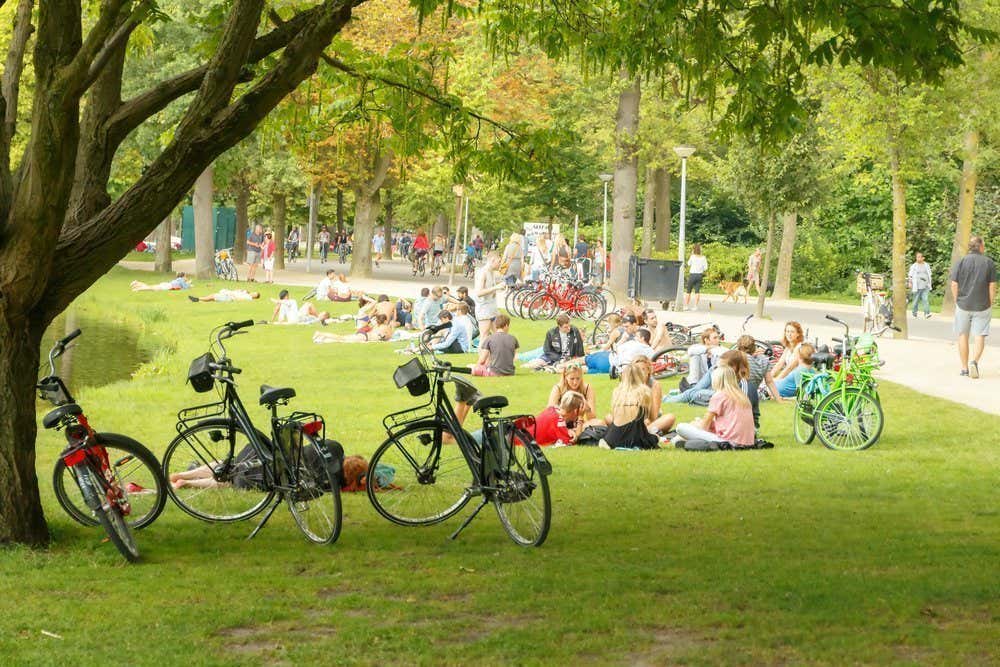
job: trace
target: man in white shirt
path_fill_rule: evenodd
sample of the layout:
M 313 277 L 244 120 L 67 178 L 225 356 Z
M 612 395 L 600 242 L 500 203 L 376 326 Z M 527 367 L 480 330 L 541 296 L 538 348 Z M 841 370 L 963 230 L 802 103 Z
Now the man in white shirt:
M 647 329 L 640 329 L 635 332 L 635 337 L 617 345 L 616 349 L 610 354 L 610 362 L 613 369 L 629 364 L 634 360 L 640 356 L 645 356 L 650 359 L 656 351 L 649 345 L 651 334 Z
M 316 299 L 318 300 L 325 301 L 330 300 L 330 295 L 335 274 L 335 270 L 331 269 L 326 272 L 326 276 L 320 281 L 316 288 Z
M 916 317 L 919 306 L 922 304 L 925 319 L 930 317 L 929 300 L 929 293 L 932 285 L 931 280 L 931 267 L 925 262 L 923 254 L 918 252 L 915 256 L 915 262 L 909 267 L 908 276 L 908 284 L 911 292 L 912 304 L 912 316 Z

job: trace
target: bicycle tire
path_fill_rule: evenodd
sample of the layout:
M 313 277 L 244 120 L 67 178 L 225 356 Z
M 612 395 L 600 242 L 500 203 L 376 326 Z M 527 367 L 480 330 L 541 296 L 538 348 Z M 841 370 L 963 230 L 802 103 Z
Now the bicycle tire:
M 233 262 L 229 262 L 227 266 L 227 279 L 231 281 L 239 281 L 238 272 L 237 268 Z
M 884 415 L 879 402 L 872 394 L 854 386 L 839 390 L 834 390 L 820 401 L 813 413 L 814 426 L 822 444 L 830 449 L 841 451 L 859 451 L 871 447 L 879 438 L 884 425 Z
M 689 355 L 686 347 L 671 347 L 655 352 L 651 360 L 653 363 L 653 370 L 652 377 L 656 379 L 662 379 L 687 374 L 689 370 Z
M 615 294 L 609 289 L 606 287 L 602 286 L 597 289 L 597 293 L 602 297 L 606 305 L 605 312 L 610 313 L 616 311 L 617 305 Z
M 286 495 L 286 503 L 293 518 L 306 539 L 317 544 L 333 544 L 340 536 L 342 525 L 342 506 L 340 490 L 339 466 L 344 448 L 333 441 L 316 439 L 304 434 L 303 451 L 298 468 L 295 490 Z M 331 445 L 336 445 L 337 453 Z
M 501 523 L 511 539 L 520 546 L 540 546 L 546 540 L 551 524 L 551 498 L 547 475 L 541 473 L 536 467 L 527 445 L 517 446 L 509 441 L 503 444 L 507 453 L 505 464 L 499 472 L 492 477 L 491 484 L 496 489 L 491 492 L 493 503 Z M 519 437 L 523 440 L 531 436 L 522 432 Z
M 528 316 L 532 321 L 549 320 L 555 318 L 560 311 L 557 299 L 550 294 L 544 293 L 533 298 L 527 306 Z
M 807 397 L 802 397 L 801 399 L 797 398 L 793 416 L 793 433 L 795 440 L 801 444 L 809 444 L 814 440 L 816 433 L 814 425 L 813 410 L 813 406 Z
M 611 313 L 606 313 L 599 318 L 595 323 L 594 329 L 591 335 L 591 344 L 599 346 L 607 344 L 610 339 L 611 325 L 609 320 Z
M 524 286 L 518 289 L 515 304 L 517 315 L 522 319 L 529 319 L 529 314 L 526 309 L 532 300 L 543 293 L 533 288 Z
M 179 433 L 166 449 L 162 463 L 163 476 L 167 483 L 168 494 L 179 508 L 193 517 L 209 522 L 227 523 L 248 519 L 263 511 L 273 499 L 275 492 L 265 478 L 260 460 L 253 454 L 241 461 L 240 456 L 246 449 L 250 441 L 243 429 L 233 421 L 223 418 L 204 420 Z M 219 487 L 199 488 L 192 486 L 174 488 L 171 476 L 189 471 L 192 465 L 196 468 L 209 465 L 210 461 L 223 465 L 224 474 Z M 269 439 L 259 431 L 255 434 L 263 443 L 269 443 Z M 222 436 L 223 429 L 228 432 L 227 437 Z
M 577 315 L 583 319 L 590 321 L 598 321 L 605 313 L 606 304 L 598 293 L 588 291 L 584 291 L 577 296 L 574 303 L 574 310 Z
M 467 462 L 457 443 L 442 442 L 444 434 L 455 435 L 444 425 L 430 420 L 412 424 L 383 442 L 372 456 L 369 465 L 369 481 L 382 470 L 389 474 L 391 468 L 391 480 L 385 485 L 368 483 L 367 490 L 369 499 L 376 511 L 391 522 L 406 526 L 432 525 L 447 520 L 461 510 L 469 501 L 472 475 Z
M 109 502 L 105 496 L 101 476 L 90 463 L 82 463 L 73 467 L 81 490 L 83 497 L 90 507 L 98 522 L 107 534 L 110 541 L 128 562 L 135 562 L 139 560 L 140 554 L 131 529 L 129 525 L 124 519 L 118 506 Z
M 130 503 L 131 511 L 128 522 L 133 530 L 139 530 L 151 524 L 163 512 L 168 494 L 160 464 L 155 455 L 138 442 L 126 436 L 112 433 L 97 433 L 97 443 L 106 448 L 110 465 L 115 472 L 116 479 Z M 84 499 L 70 469 L 59 459 L 53 468 L 53 487 L 57 500 L 66 513 L 76 522 L 89 527 L 97 527 L 99 523 Z

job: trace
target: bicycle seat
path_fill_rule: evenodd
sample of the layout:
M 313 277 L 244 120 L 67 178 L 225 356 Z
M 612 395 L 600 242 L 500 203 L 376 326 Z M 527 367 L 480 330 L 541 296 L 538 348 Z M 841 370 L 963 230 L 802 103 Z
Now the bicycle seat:
M 281 387 L 277 388 L 266 385 L 261 385 L 259 403 L 262 406 L 269 406 L 275 404 L 280 401 L 290 399 L 296 396 L 296 391 L 292 388 Z
M 504 396 L 490 396 L 481 398 L 474 403 L 473 409 L 478 412 L 483 412 L 494 409 L 500 409 L 508 406 L 510 401 Z
M 817 352 L 812 355 L 812 359 L 815 365 L 820 366 L 830 366 L 835 358 L 835 356 L 828 352 Z
M 44 429 L 50 429 L 56 426 L 68 415 L 77 416 L 83 412 L 81 407 L 75 403 L 68 403 L 54 409 L 45 415 L 42 421 Z

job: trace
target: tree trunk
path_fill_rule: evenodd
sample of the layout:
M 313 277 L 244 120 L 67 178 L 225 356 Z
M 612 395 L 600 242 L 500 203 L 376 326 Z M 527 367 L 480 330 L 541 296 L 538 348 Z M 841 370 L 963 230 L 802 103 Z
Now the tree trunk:
M 374 228 L 380 211 L 380 199 L 379 190 L 369 191 L 365 188 L 355 188 L 355 210 L 354 241 L 352 249 L 351 277 L 372 277 L 372 257 L 371 253 Z
M 336 216 L 338 233 L 343 234 L 344 232 L 344 205 L 343 190 L 337 187 L 336 196 Z
M 895 136 L 890 133 L 889 142 L 891 179 L 892 185 L 892 258 L 891 256 L 893 324 L 900 329 L 894 334 L 894 338 L 905 340 L 908 336 L 906 298 L 907 293 L 906 286 L 907 271 L 906 262 L 906 227 L 907 223 L 906 196 L 906 185 L 900 169 L 900 152 Z
M 669 250 L 670 244 L 670 234 L 672 217 L 671 206 L 671 181 L 670 172 L 664 168 L 657 168 L 654 173 L 654 178 L 656 182 L 655 211 L 655 250 L 662 252 Z
M 161 223 L 156 232 L 156 247 L 154 268 L 156 272 L 167 273 L 172 271 L 172 248 L 171 244 L 172 228 L 172 221 L 169 214 Z
M 215 278 L 214 259 L 215 248 L 214 243 L 213 195 L 213 169 L 210 164 L 196 180 L 193 199 L 195 242 L 195 258 L 196 278 L 203 280 Z
M 247 233 L 249 226 L 248 210 L 250 195 L 250 189 L 249 184 L 241 180 L 236 184 L 236 203 L 235 207 L 236 217 L 236 226 L 233 253 L 235 263 L 243 265 L 246 261 L 246 247 Z
M 650 258 L 653 243 L 656 190 L 655 170 L 647 168 L 645 176 L 646 176 L 643 217 L 641 257 L 646 258 Z
M 0 501 L 0 544 L 21 543 L 37 546 L 47 544 L 49 536 L 40 500 L 35 459 L 36 415 L 34 384 L 38 376 L 39 347 L 44 326 L 39 323 L 29 324 L 20 309 L 11 308 L 7 299 L 0 299 L 0 340 L 5 341 L 0 347 L 0 432 L 4 437 L 0 438 Z
M 951 292 L 949 275 L 951 267 L 965 254 L 971 237 L 977 176 L 977 166 L 979 146 L 979 131 L 971 128 L 965 135 L 963 145 L 963 164 L 960 185 L 958 217 L 949 266 L 936 268 L 937 279 L 944 290 L 944 298 L 941 313 L 950 316 L 954 315 L 955 304 Z
M 287 196 L 284 194 L 276 194 L 273 198 L 273 213 L 274 239 L 275 245 L 274 268 L 281 271 L 285 268 L 284 253 L 285 250 L 284 245 L 286 233 L 287 217 Z
M 755 313 L 755 317 L 760 318 L 764 317 L 764 308 L 770 277 L 770 272 L 776 226 L 776 214 L 772 212 L 769 218 L 768 228 L 765 251 L 761 271 L 761 283 L 762 287 L 758 295 Z
M 392 242 L 393 224 L 393 216 L 394 202 L 391 189 L 386 192 L 384 207 L 384 223 L 383 227 L 385 236 L 385 242 L 384 259 L 391 260 L 393 256 Z
M 440 211 L 436 216 L 432 228 L 430 240 L 432 242 L 435 235 L 446 235 L 448 230 L 448 222 L 446 214 Z
M 609 280 L 609 289 L 621 298 L 626 294 L 629 261 L 634 249 L 634 236 L 638 162 L 636 148 L 636 141 L 639 124 L 640 85 L 638 80 L 632 80 L 620 94 L 616 122 L 616 150 L 617 156 L 614 176 L 613 219 L 611 258 L 611 272 Z
M 778 260 L 775 281 L 775 286 L 772 298 L 785 301 L 789 298 L 794 249 L 797 231 L 797 211 L 783 213 L 782 237 Z

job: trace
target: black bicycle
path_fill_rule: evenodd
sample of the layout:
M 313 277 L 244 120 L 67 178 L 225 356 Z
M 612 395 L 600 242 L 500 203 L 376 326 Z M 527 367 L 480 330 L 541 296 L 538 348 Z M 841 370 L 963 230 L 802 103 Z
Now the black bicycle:
M 36 384 L 40 397 L 56 406 L 41 420 L 45 429 L 65 430 L 67 445 L 57 461 L 53 471 L 53 485 L 58 504 L 76 521 L 88 527 L 102 526 L 113 544 L 128 561 L 136 561 L 140 555 L 132 531 L 150 525 L 163 511 L 167 495 L 158 460 L 147 448 L 133 439 L 120 434 L 95 432 L 55 369 L 55 362 L 68 348 L 70 342 L 82 334 L 78 329 L 54 344 L 48 355 L 49 374 Z
M 209 352 L 195 359 L 190 366 L 188 378 L 196 392 L 206 392 L 218 386 L 220 401 L 186 409 L 178 413 L 177 435 L 167 448 L 163 458 L 163 470 L 171 497 L 180 508 L 192 516 L 208 522 L 232 522 L 252 518 L 267 509 L 267 513 L 248 537 L 253 538 L 263 527 L 283 499 L 305 537 L 314 543 L 331 544 L 339 538 L 342 522 L 340 483 L 343 449 L 339 443 L 325 438 L 325 424 L 322 417 L 313 412 L 294 412 L 285 417 L 278 417 L 277 409 L 296 395 L 293 388 L 260 387 L 259 404 L 271 411 L 271 439 L 255 427 L 237 391 L 234 375 L 241 373 L 228 357 L 223 342 L 255 323 L 251 320 L 223 325 L 213 331 Z M 214 358 L 213 349 L 219 351 L 219 359 Z
M 488 503 L 492 503 L 506 532 L 520 546 L 539 546 L 546 540 L 551 521 L 551 501 L 548 481 L 551 465 L 531 435 L 533 420 L 531 416 L 500 416 L 500 410 L 509 404 L 504 396 L 481 397 L 471 406 L 482 418 L 481 442 L 462 428 L 446 392 L 447 383 L 457 383 L 467 394 L 475 393 L 475 388 L 465 380 L 453 377 L 453 373 L 470 373 L 470 369 L 454 367 L 435 358 L 427 343 L 431 328 L 421 339 L 421 354 L 396 369 L 393 377 L 398 388 L 406 387 L 412 396 L 429 395 L 428 401 L 420 406 L 387 415 L 382 421 L 389 437 L 378 447 L 370 461 L 368 496 L 375 509 L 388 520 L 404 526 L 425 526 L 445 521 L 463 509 L 473 496 L 481 496 L 481 503 L 450 536 L 454 540 Z

